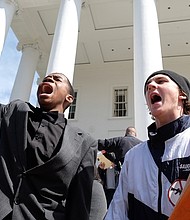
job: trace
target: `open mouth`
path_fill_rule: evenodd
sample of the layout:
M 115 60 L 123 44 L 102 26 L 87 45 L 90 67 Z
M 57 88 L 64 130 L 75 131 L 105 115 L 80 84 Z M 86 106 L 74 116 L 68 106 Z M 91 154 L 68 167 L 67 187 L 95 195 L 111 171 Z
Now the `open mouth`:
M 53 88 L 49 85 L 46 84 L 42 85 L 41 92 L 41 93 L 45 94 L 43 93 L 47 94 L 51 94 L 53 92 Z
M 154 94 L 151 98 L 151 104 L 153 104 L 157 102 L 160 102 L 161 101 L 161 97 L 160 96 L 155 94 L 155 96 Z

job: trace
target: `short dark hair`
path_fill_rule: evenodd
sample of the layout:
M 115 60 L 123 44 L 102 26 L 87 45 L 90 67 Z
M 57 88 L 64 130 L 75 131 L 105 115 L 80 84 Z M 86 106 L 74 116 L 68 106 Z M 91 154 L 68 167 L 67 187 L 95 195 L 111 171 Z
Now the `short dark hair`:
M 136 136 L 136 131 L 135 127 L 131 126 L 127 127 L 125 134 L 125 136 L 129 135 L 133 135 Z
M 63 75 L 65 77 L 68 88 L 68 93 L 74 97 L 74 91 L 73 87 L 71 83 L 66 75 L 62 73 L 57 73 Z M 71 104 L 72 103 L 68 103 L 65 107 L 66 110 Z
M 74 98 L 74 91 L 73 87 L 70 82 L 68 78 L 63 74 L 65 77 L 67 81 L 69 91 L 70 95 L 72 95 Z
M 186 100 L 185 99 L 183 105 L 184 103 L 184 114 L 189 115 L 190 115 L 190 101 Z

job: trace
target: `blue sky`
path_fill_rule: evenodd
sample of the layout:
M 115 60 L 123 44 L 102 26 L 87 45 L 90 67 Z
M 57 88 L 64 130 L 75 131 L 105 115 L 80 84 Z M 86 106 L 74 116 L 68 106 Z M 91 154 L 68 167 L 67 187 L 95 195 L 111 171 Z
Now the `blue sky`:
M 18 41 L 12 30 L 13 29 L 10 29 L 7 36 L 4 47 L 2 53 L 0 57 L 0 71 L 1 75 L 0 86 L 0 103 L 6 104 L 10 101 L 9 100 L 14 83 L 17 72 L 22 54 L 22 52 L 17 50 L 16 47 L 18 43 Z M 35 76 L 31 94 L 30 101 L 33 105 L 36 105 L 36 89 L 37 91 L 36 78 L 38 76 Z

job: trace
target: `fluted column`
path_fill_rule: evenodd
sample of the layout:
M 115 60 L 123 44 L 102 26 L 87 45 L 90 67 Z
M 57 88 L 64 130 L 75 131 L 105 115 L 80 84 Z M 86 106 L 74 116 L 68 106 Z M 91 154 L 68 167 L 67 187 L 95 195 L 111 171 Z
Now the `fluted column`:
M 18 7 L 17 3 L 13 0 L 0 0 L 0 55 L 1 55 L 3 48 L 6 37 L 12 21 L 13 17 L 15 13 L 18 8 Z
M 29 101 L 31 91 L 33 82 L 34 76 L 36 69 L 40 56 L 40 51 L 37 43 L 33 43 L 29 44 L 23 44 L 25 45 L 18 44 L 17 50 L 22 50 L 22 55 L 18 70 L 14 84 L 11 95 L 10 100 L 10 101 L 16 99 L 20 99 L 24 101 Z
M 147 139 L 147 131 L 146 127 L 152 122 L 146 106 L 146 102 L 144 96 L 143 86 L 146 79 L 152 72 L 159 70 L 163 68 L 162 63 L 162 58 L 160 41 L 159 28 L 157 14 L 156 4 L 156 0 L 133 0 L 134 14 L 134 73 L 134 98 L 135 120 L 135 125 L 138 134 L 141 139 Z

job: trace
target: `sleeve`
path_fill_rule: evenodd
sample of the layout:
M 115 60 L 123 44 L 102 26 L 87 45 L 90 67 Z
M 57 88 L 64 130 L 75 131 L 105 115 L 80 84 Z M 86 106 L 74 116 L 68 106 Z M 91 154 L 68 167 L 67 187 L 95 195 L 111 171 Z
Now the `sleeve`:
M 72 181 L 69 188 L 68 195 L 66 201 L 66 218 L 67 220 L 80 219 L 85 220 L 89 220 L 90 209 L 91 205 L 92 188 L 94 177 L 94 166 L 96 161 L 97 149 L 97 141 L 92 141 L 91 139 L 90 146 L 88 149 L 81 162 L 77 172 Z
M 0 104 L 0 121 L 1 121 L 3 116 L 6 111 L 6 109 L 7 109 L 9 105 L 6 105 Z
M 117 188 L 115 192 L 104 220 L 129 220 L 127 211 L 128 207 L 128 199 L 127 201 L 128 196 L 128 192 L 126 180 L 127 178 L 127 163 L 125 162 L 121 170 L 121 172 L 119 178 L 119 183 Z
M 0 103 L 0 129 L 1 127 L 1 123 L 4 116 L 6 114 L 11 111 L 12 108 L 12 112 L 17 103 L 18 106 L 18 103 L 22 102 L 23 104 L 23 102 L 17 99 L 18 100 L 13 100 L 13 101 L 6 105 Z
M 7 110 L 9 106 L 10 105 L 6 105 L 0 104 L 0 131 L 1 129 L 1 122 L 3 117 Z
M 117 146 L 120 140 L 120 137 L 114 137 L 116 138 L 103 139 L 99 139 L 98 142 L 98 150 L 104 150 L 109 152 L 113 152 L 114 150 Z
M 104 150 L 110 152 L 115 152 L 117 147 L 118 147 L 120 141 L 122 137 L 114 137 L 116 138 L 103 139 L 99 139 L 98 142 L 98 150 L 101 150 L 99 151 Z
M 103 154 L 107 157 L 107 158 L 113 162 L 119 167 L 120 167 L 119 163 L 122 156 L 122 150 L 123 152 L 122 148 L 121 144 L 120 144 L 123 138 L 124 137 L 113 137 L 115 138 L 105 139 L 103 140 L 99 139 L 98 142 L 98 150 L 100 151 L 104 150 L 107 152 Z M 109 154 L 111 153 L 115 153 L 114 154 L 114 159 L 113 156 L 113 155 Z

